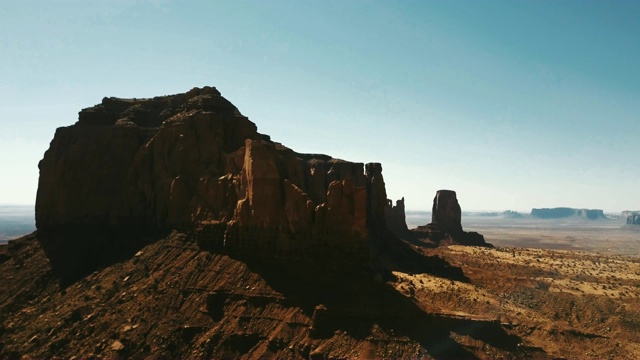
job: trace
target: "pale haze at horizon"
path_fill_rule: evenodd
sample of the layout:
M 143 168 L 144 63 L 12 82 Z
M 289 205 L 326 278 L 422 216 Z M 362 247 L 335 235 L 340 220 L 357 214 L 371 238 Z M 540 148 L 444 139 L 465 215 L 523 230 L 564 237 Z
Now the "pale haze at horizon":
M 38 177 L 37 165 L 58 127 L 74 124 L 79 110 L 97 104 L 106 96 L 142 98 L 184 92 L 196 86 L 214 86 L 258 126 L 259 131 L 299 152 L 323 153 L 354 162 L 381 162 L 389 199 L 406 198 L 407 209 L 428 210 L 437 189 L 455 189 L 464 211 L 513 209 L 527 212 L 533 207 L 559 207 L 598 208 L 610 212 L 640 209 L 640 170 L 638 136 L 640 132 L 640 21 L 640 1 L 225 1 L 140 1 L 118 0 L 99 2 L 49 0 L 5 3 L 0 11 L 0 179 L 0 204 L 34 204 Z

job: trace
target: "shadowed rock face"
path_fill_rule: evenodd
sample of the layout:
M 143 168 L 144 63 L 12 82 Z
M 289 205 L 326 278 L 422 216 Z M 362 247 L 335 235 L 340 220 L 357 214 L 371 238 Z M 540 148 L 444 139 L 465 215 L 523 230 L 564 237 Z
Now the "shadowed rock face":
M 385 216 L 387 227 L 395 234 L 399 236 L 408 232 L 408 228 L 406 222 L 404 198 L 396 201 L 395 207 L 392 200 L 387 200 L 387 204 L 385 208 Z
M 424 226 L 420 226 L 412 231 L 419 240 L 435 245 L 459 244 L 464 245 L 493 247 L 493 245 L 486 243 L 482 235 L 476 232 L 467 232 L 463 231 L 461 223 L 461 209 L 455 191 L 447 190 L 439 190 L 434 197 L 432 211 L 432 222 Z
M 635 215 L 631 215 L 627 216 L 626 223 L 628 225 L 640 225 L 640 214 L 633 214 Z
M 434 197 L 432 211 L 432 224 L 437 224 L 443 231 L 454 234 L 462 231 L 461 220 L 461 209 L 457 199 L 455 191 L 447 190 L 439 190 Z
M 352 264 L 366 264 L 369 260 L 370 232 L 385 227 L 384 208 L 387 197 L 379 163 L 365 164 L 344 161 L 324 155 L 299 154 L 259 133 L 254 123 L 244 116 L 213 87 L 203 87 L 182 94 L 145 99 L 104 98 L 101 104 L 82 110 L 77 124 L 59 129 L 39 166 L 40 176 L 36 204 L 36 222 L 45 250 L 60 255 L 63 262 L 83 255 L 74 250 L 80 242 L 91 242 L 82 230 L 114 233 L 155 233 L 176 229 L 193 231 L 202 247 L 219 248 L 249 256 L 307 260 L 320 259 L 331 253 Z M 112 243 L 125 241 L 115 234 Z

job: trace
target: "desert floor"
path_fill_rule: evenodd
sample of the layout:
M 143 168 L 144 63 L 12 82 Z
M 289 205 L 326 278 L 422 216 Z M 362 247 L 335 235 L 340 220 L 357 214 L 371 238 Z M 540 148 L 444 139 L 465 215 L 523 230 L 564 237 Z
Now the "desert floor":
M 569 250 L 593 252 L 611 255 L 617 255 L 640 256 L 640 229 L 636 230 L 623 229 L 624 220 L 618 219 L 592 221 L 572 218 L 563 220 L 543 220 L 527 218 L 507 219 L 499 217 L 473 216 L 463 214 L 462 224 L 465 231 L 474 231 L 484 235 L 486 241 L 498 247 L 512 247 Z M 429 219 L 425 216 L 415 216 L 407 215 L 407 225 L 411 228 L 428 223 Z

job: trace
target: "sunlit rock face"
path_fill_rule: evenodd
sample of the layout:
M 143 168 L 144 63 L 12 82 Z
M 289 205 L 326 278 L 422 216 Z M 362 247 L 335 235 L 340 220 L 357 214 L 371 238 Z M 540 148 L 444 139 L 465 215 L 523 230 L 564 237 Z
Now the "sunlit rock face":
M 128 232 L 149 233 L 176 229 L 193 231 L 202 247 L 216 248 L 249 256 L 316 260 L 330 255 L 351 264 L 366 264 L 370 261 L 369 245 L 371 232 L 385 227 L 384 209 L 387 197 L 379 164 L 354 163 L 322 155 L 297 153 L 259 133 L 256 126 L 214 88 L 203 87 L 181 94 L 144 99 L 104 98 L 101 104 L 81 111 L 77 124 L 59 129 L 39 165 L 40 174 L 36 205 L 37 229 L 44 234 L 76 234 L 81 230 L 117 233 Z M 90 237 L 76 235 L 55 242 L 55 253 L 70 257 L 81 256 L 72 249 L 80 242 L 92 242 Z

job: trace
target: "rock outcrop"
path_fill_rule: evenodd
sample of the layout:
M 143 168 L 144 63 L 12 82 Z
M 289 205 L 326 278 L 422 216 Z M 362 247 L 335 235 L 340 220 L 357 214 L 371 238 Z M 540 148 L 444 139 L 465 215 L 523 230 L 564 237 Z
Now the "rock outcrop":
M 435 245 L 448 244 L 457 244 L 475 246 L 493 247 L 493 245 L 486 243 L 483 236 L 476 232 L 465 232 L 462 227 L 461 222 L 461 208 L 458 202 L 455 191 L 447 190 L 439 190 L 434 197 L 432 211 L 432 223 L 422 226 L 420 226 L 413 230 L 420 240 L 428 242 Z
M 626 217 L 626 224 L 629 225 L 633 225 L 640 226 L 640 214 L 633 214 Z
M 559 219 L 563 218 L 576 217 L 585 219 L 590 220 L 607 219 L 602 210 L 598 209 L 578 209 L 564 207 L 560 207 L 556 208 L 533 208 L 530 216 L 543 219 Z
M 626 210 L 628 211 L 622 211 L 621 215 L 623 219 L 625 219 L 626 223 L 621 227 L 624 229 L 638 231 L 640 231 L 640 211 L 632 211 Z
M 101 104 L 82 110 L 75 125 L 58 129 L 49 149 L 40 163 L 40 176 L 36 204 L 36 224 L 44 247 L 54 262 L 69 264 L 88 256 L 77 250 L 92 242 L 90 233 L 110 234 L 106 240 L 91 244 L 91 249 L 98 256 L 113 247 L 124 246 L 122 233 L 155 234 L 174 229 L 193 232 L 202 247 L 219 249 L 249 257 L 267 257 L 273 260 L 290 259 L 363 265 L 372 261 L 370 250 L 381 241 L 375 234 L 385 227 L 386 194 L 381 165 L 348 162 L 323 155 L 297 153 L 259 133 L 256 126 L 214 88 L 205 86 L 182 94 L 145 99 L 104 98 Z
M 396 201 L 395 207 L 392 200 L 388 199 L 385 208 L 385 219 L 387 228 L 395 234 L 399 236 L 405 234 L 409 231 L 406 223 L 406 219 L 404 197 L 401 199 Z
M 432 224 L 444 231 L 448 233 L 458 233 L 462 231 L 461 220 L 461 209 L 454 191 L 448 190 L 438 190 L 434 198 L 432 209 Z

